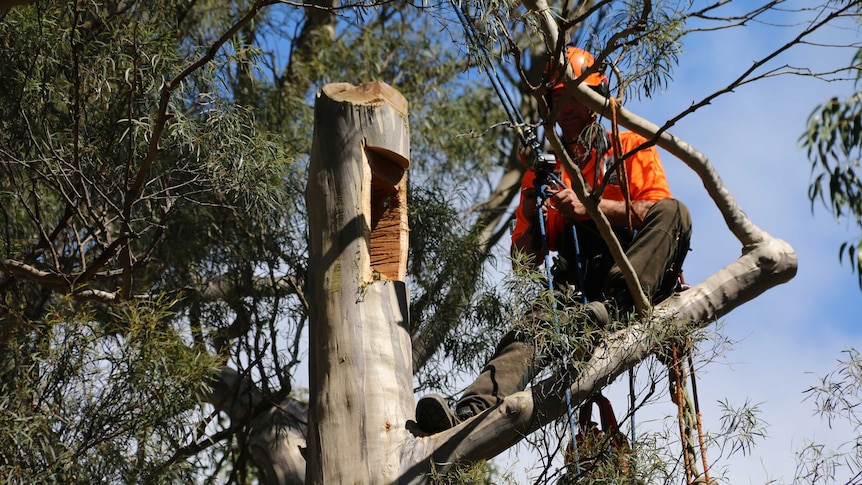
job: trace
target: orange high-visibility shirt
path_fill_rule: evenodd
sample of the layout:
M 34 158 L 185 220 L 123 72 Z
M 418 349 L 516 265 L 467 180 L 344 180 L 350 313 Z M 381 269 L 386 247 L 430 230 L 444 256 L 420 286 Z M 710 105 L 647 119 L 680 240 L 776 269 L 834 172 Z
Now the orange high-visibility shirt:
M 655 147 L 653 146 L 639 151 L 625 159 L 625 164 L 631 201 L 657 201 L 672 197 L 669 188 L 663 167 Z M 557 250 L 557 242 L 565 227 L 564 217 L 555 209 L 547 208 L 546 230 L 548 237 L 548 249 Z M 528 170 L 524 175 L 522 181 L 522 198 L 516 211 L 516 224 L 512 237 L 513 242 L 526 231 L 530 223 L 523 215 L 521 207 L 523 203 L 523 188 L 533 187 L 535 176 L 534 170 Z M 647 140 L 632 132 L 620 132 L 619 139 L 623 153 L 627 153 Z M 595 176 L 596 157 L 595 153 L 581 171 L 588 186 L 592 189 Z M 620 185 L 607 184 L 601 198 L 618 201 L 625 201 Z M 571 189 L 571 179 L 562 169 L 559 160 L 556 170 L 563 172 L 558 176 Z M 599 185 L 603 178 L 600 174 L 598 181 Z

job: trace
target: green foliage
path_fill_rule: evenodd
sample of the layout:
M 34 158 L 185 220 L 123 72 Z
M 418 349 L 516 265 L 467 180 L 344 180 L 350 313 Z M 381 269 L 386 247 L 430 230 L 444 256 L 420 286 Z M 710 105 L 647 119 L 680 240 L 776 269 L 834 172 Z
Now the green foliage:
M 0 87 L 0 170 L 0 202 L 4 216 L 0 252 L 26 269 L 16 274 L 6 272 L 0 286 L 5 304 L 0 309 L 4 397 L 3 474 L 23 483 L 188 482 L 217 460 L 187 460 L 182 448 L 195 444 L 207 422 L 202 406 L 216 366 L 224 364 L 230 352 L 213 344 L 241 333 L 224 334 L 242 315 L 262 322 L 252 341 L 272 332 L 276 317 L 299 306 L 296 298 L 263 298 L 253 275 L 281 263 L 272 250 L 282 245 L 288 258 L 294 250 L 295 227 L 288 224 L 302 204 L 285 203 L 285 194 L 296 199 L 302 188 L 279 139 L 258 127 L 253 111 L 226 98 L 230 56 L 219 56 L 165 92 L 162 88 L 207 51 L 176 28 L 179 18 L 188 19 L 189 5 L 171 2 L 121 1 L 104 3 L 45 2 L 8 11 L 0 25 L 0 65 L 7 83 Z M 270 348 L 276 358 L 258 365 L 262 377 L 283 381 L 293 368 L 291 352 Z M 167 110 L 161 113 L 159 101 L 167 95 Z M 232 22 L 236 11 L 220 13 Z
M 47 309 L 44 320 L 31 323 L 4 304 L 7 317 L 3 326 L 17 325 L 17 332 L 5 334 L 1 355 L 4 366 L 0 379 L 0 475 L 14 483 L 90 483 L 103 480 L 115 483 L 173 483 L 190 480 L 193 471 L 185 461 L 175 461 L 176 448 L 196 440 L 187 430 L 200 419 L 199 403 L 208 390 L 208 384 L 221 362 L 188 343 L 170 322 L 169 301 L 120 305 L 113 308 L 112 325 L 94 320 L 97 312 L 87 305 L 76 304 L 67 299 Z
M 567 464 L 566 473 L 557 484 L 566 485 L 578 483 L 624 483 L 632 485 L 640 485 L 644 483 L 636 480 L 631 449 L 625 441 L 625 436 L 620 435 L 618 439 L 626 444 L 618 446 L 613 443 L 609 435 L 594 428 L 587 427 L 579 429 L 579 437 L 576 448 L 572 446 L 567 447 L 566 458 Z
M 410 244 L 408 266 L 411 277 L 411 317 L 414 335 L 422 335 L 423 343 L 439 342 L 442 357 L 457 369 L 471 373 L 481 365 L 487 351 L 489 335 L 499 335 L 511 323 L 508 319 L 510 304 L 504 297 L 505 292 L 498 291 L 484 283 L 481 277 L 487 257 L 477 239 L 477 229 L 466 231 L 457 206 L 458 200 L 447 196 L 444 192 L 413 186 L 409 195 Z M 434 387 L 445 387 L 447 383 L 441 380 L 452 377 L 452 373 L 441 373 L 434 365 L 419 370 L 418 380 Z M 451 228 L 447 233 L 439 228 Z
M 758 405 L 747 401 L 739 407 L 735 407 L 725 400 L 720 400 L 719 404 L 722 410 L 721 423 L 721 433 L 723 437 L 723 448 L 728 448 L 730 455 L 740 451 L 744 455 L 750 454 L 756 445 L 758 440 L 766 437 L 766 424 L 761 417 L 761 411 Z
M 383 6 L 378 16 L 366 20 L 366 25 L 348 30 L 335 43 L 327 55 L 339 61 L 317 85 L 332 81 L 347 81 L 355 84 L 379 79 L 395 87 L 409 100 L 411 131 L 411 179 L 413 184 L 432 185 L 434 189 L 444 190 L 475 183 L 476 178 L 485 176 L 503 164 L 498 145 L 506 133 L 499 129 L 485 139 L 469 135 L 486 132 L 492 124 L 506 121 L 496 96 L 483 76 L 463 75 L 464 61 L 460 51 L 449 43 L 449 39 L 425 35 L 429 31 L 444 29 L 437 18 L 409 9 L 396 9 Z
M 610 72 L 611 79 L 616 78 L 616 83 L 611 82 L 612 92 L 625 98 L 632 97 L 636 99 L 648 98 L 665 87 L 671 78 L 681 50 L 685 23 L 683 15 L 690 1 L 671 0 L 656 2 L 625 1 L 611 8 L 607 15 L 588 27 L 588 34 L 583 47 L 597 55 L 609 48 L 609 57 L 605 60 L 613 66 Z
M 436 466 L 432 465 L 429 481 L 432 485 L 479 485 L 509 483 L 509 480 L 500 476 L 499 472 L 493 464 L 483 460 L 467 466 L 459 466 L 452 470 L 445 473 L 438 471 Z
M 180 57 L 176 40 L 170 37 L 164 5 L 134 5 L 135 14 L 112 15 L 110 10 L 97 8 L 68 12 L 59 6 L 41 11 L 35 18 L 23 9 L 15 9 L 3 25 L 7 40 L 35 35 L 42 43 L 31 46 L 26 59 L 16 59 L 26 49 L 7 44 L 2 64 L 17 68 L 17 77 L 27 76 L 0 101 L 8 111 L 0 144 L 7 157 L 3 205 L 7 212 L 29 221 L 23 234 L 51 233 L 56 223 L 60 233 L 51 243 L 57 259 L 79 254 L 68 262 L 67 272 L 84 271 L 96 262 L 101 252 L 80 246 L 79 231 L 87 228 L 92 243 L 107 248 L 120 234 L 133 233 L 132 251 L 142 254 L 158 244 L 169 216 L 181 210 L 196 210 L 187 203 L 265 212 L 279 205 L 278 183 L 284 173 L 286 157 L 272 140 L 255 132 L 253 117 L 249 111 L 220 100 L 217 93 L 206 93 L 192 83 L 182 83 L 169 100 L 169 119 L 150 170 L 145 168 L 158 126 L 157 103 L 163 81 L 179 73 L 186 62 Z M 82 17 L 91 29 L 76 29 L 63 24 Z M 143 182 L 140 197 L 132 191 L 137 177 Z M 71 217 L 67 222 L 53 215 L 71 210 Z M 150 23 L 139 23 L 139 16 L 149 17 Z M 40 27 L 38 33 L 29 31 L 34 24 Z M 20 199 L 29 192 L 31 199 Z
M 859 445 L 862 416 L 858 413 L 859 405 L 862 400 L 862 356 L 856 348 L 850 348 L 844 351 L 845 358 L 838 361 L 835 370 L 819 378 L 817 383 L 806 390 L 806 399 L 814 404 L 814 412 L 822 418 L 824 426 L 833 429 L 847 429 L 853 438 L 833 448 L 812 440 L 797 452 L 797 469 L 792 483 L 834 483 L 844 474 L 855 477 L 846 483 L 853 483 L 862 467 L 862 452 Z
M 862 152 L 862 93 L 857 93 L 844 100 L 834 97 L 813 110 L 807 121 L 807 130 L 799 139 L 810 161 L 813 179 L 809 186 L 808 195 L 812 205 L 819 200 L 832 212 L 839 221 L 845 217 L 855 221 L 856 227 L 862 227 L 862 182 L 859 177 L 860 163 L 859 159 Z M 862 246 L 862 237 L 855 241 L 843 243 L 839 249 L 839 261 L 847 256 L 852 269 L 856 271 L 860 287 L 862 287 L 862 262 L 860 250 Z M 858 66 L 862 60 L 862 49 L 853 58 L 851 66 Z M 857 72 L 857 88 L 861 79 Z

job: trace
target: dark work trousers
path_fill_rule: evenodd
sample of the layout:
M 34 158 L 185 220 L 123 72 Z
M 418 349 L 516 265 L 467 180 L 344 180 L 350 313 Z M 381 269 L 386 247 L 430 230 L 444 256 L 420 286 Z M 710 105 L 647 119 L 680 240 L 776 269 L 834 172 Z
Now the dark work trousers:
M 692 226 L 689 212 L 685 205 L 674 199 L 666 199 L 658 202 L 649 210 L 640 229 L 627 246 L 626 254 L 647 296 L 656 304 L 673 294 L 682 265 L 689 248 Z M 457 404 L 457 408 L 470 407 L 476 414 L 494 405 L 506 396 L 524 389 L 536 374 L 549 363 L 547 357 L 536 355 L 534 344 L 525 340 L 520 332 L 512 330 L 503 336 L 496 349 L 495 353 L 477 378 L 466 390 Z M 588 253 L 584 254 L 587 280 L 585 284 L 588 297 L 600 294 L 620 311 L 631 310 L 631 298 L 620 270 L 612 261 L 606 247 L 598 251 L 594 240 L 590 240 L 588 231 L 583 231 Z M 579 230 L 579 243 L 583 233 Z M 564 248 L 560 248 L 561 253 L 567 252 Z

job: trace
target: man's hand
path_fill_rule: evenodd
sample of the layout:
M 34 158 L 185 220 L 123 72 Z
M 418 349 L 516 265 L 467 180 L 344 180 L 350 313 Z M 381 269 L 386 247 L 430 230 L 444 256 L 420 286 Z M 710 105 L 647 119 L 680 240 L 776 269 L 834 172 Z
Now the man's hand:
M 553 207 L 567 220 L 581 220 L 589 217 L 586 207 L 582 204 L 573 190 L 566 188 L 561 189 L 548 189 L 549 199 L 544 203 Z M 625 202 L 605 199 L 601 199 L 598 205 L 598 210 L 603 213 L 612 225 L 624 227 L 629 225 L 629 220 Z M 635 229 L 639 229 L 643 220 L 655 201 L 644 200 L 640 201 L 633 201 L 632 205 L 631 224 Z
M 580 201 L 574 191 L 567 188 L 561 190 L 557 189 L 551 189 L 547 191 L 551 196 L 546 203 L 550 204 L 553 207 L 566 219 L 579 219 L 588 215 L 585 207 Z
M 547 188 L 548 199 L 545 200 L 545 206 L 555 208 L 564 218 L 569 219 L 582 218 L 587 216 L 586 208 L 579 200 L 573 190 L 566 188 Z M 533 220 L 538 216 L 537 197 L 537 192 L 535 188 L 531 187 L 522 189 L 522 196 L 521 209 L 523 216 L 529 220 Z

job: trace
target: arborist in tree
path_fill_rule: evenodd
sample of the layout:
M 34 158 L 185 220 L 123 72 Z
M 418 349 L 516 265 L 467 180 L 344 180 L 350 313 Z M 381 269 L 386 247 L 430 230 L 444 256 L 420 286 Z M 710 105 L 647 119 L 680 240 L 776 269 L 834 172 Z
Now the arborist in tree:
M 612 169 L 616 155 L 626 154 L 645 142 L 644 138 L 632 132 L 619 132 L 615 140 L 596 120 L 596 113 L 567 94 L 561 79 L 545 97 L 552 108 L 562 106 L 557 119 L 567 151 L 577 164 L 591 190 L 595 190 L 607 181 L 598 207 L 610 222 L 648 298 L 655 305 L 674 293 L 691 238 L 691 219 L 686 205 L 671 197 L 663 166 L 654 146 L 638 150 L 624 160 L 625 171 Z M 610 314 L 628 314 L 634 310 L 634 304 L 621 272 L 581 202 L 570 187 L 570 180 L 558 160 L 549 179 L 563 183 L 551 183 L 543 197 L 537 197 L 537 168 L 530 168 L 523 177 L 516 224 L 512 237 L 512 249 L 530 256 L 537 267 L 549 251 L 558 251 L 552 274 L 555 286 L 573 285 L 578 287 L 585 305 L 583 309 L 589 324 L 599 328 L 610 324 Z M 443 431 L 495 405 L 507 396 L 524 388 L 549 359 L 537 356 L 534 343 L 526 340 L 523 332 L 512 330 L 503 337 L 491 359 L 458 401 L 454 412 L 442 396 L 431 394 L 419 399 L 416 410 L 418 427 L 429 434 Z M 594 56 L 571 45 L 566 54 L 575 76 L 579 76 L 594 63 Z M 593 72 L 582 81 L 608 97 L 607 79 L 600 72 Z M 544 217 L 545 235 L 540 230 L 540 217 Z M 571 327 L 567 330 L 582 331 L 582 327 Z M 631 203 L 627 211 L 626 192 Z

